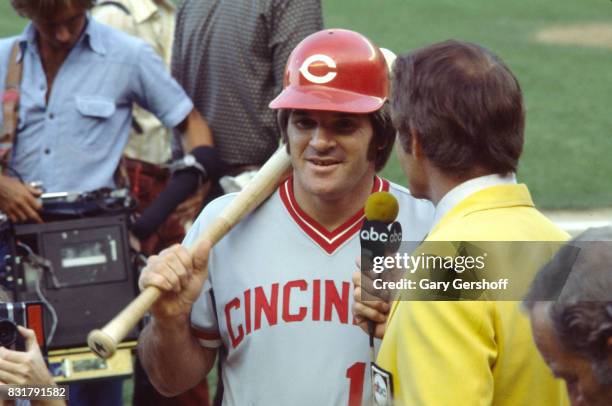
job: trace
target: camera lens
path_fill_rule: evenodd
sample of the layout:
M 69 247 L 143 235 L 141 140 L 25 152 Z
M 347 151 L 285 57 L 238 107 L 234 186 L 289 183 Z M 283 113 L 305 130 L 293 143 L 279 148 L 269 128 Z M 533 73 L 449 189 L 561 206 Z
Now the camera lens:
M 17 336 L 17 329 L 15 324 L 10 320 L 4 319 L 0 321 L 0 346 L 7 347 L 11 346 L 15 343 Z

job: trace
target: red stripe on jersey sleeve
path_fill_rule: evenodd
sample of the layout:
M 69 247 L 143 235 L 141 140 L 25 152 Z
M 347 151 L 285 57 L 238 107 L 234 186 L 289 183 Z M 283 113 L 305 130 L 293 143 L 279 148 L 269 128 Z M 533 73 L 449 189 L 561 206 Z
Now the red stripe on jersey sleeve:
M 222 338 L 221 337 L 218 331 L 212 332 L 206 332 L 193 327 L 191 329 L 192 332 L 197 338 L 205 340 L 219 340 Z

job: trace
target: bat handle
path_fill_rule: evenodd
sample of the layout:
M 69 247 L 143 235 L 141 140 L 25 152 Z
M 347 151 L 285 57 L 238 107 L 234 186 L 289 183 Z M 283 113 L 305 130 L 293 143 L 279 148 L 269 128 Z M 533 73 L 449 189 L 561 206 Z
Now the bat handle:
M 139 295 L 114 318 L 100 330 L 100 329 L 93 330 L 88 334 L 87 341 L 89 348 L 101 358 L 106 359 L 112 356 L 115 352 L 119 344 L 144 316 L 161 295 L 162 292 L 157 287 L 149 286 L 142 291 Z M 206 239 L 215 243 L 227 233 L 231 227 L 223 217 L 219 217 L 200 235 L 197 241 L 190 247 L 189 252 L 192 258 L 196 253 L 196 250 L 201 241 Z
M 161 291 L 157 288 L 153 286 L 149 286 L 141 292 L 139 296 L 135 299 L 127 306 L 113 319 L 100 330 L 97 329 L 90 332 L 87 338 L 89 348 L 101 358 L 106 359 L 113 356 L 119 344 L 129 332 L 144 316 L 150 308 L 161 295 Z

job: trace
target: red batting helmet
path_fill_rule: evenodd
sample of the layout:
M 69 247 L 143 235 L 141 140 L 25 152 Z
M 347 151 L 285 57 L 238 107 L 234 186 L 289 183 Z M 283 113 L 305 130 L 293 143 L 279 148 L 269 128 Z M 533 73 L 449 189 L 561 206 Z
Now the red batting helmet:
M 300 42 L 292 52 L 286 65 L 284 79 L 284 89 L 268 106 L 273 109 L 295 109 L 336 111 L 352 113 L 369 113 L 380 109 L 388 97 L 389 87 L 388 70 L 385 59 L 380 49 L 363 35 L 353 31 L 341 29 L 326 29 L 310 35 Z

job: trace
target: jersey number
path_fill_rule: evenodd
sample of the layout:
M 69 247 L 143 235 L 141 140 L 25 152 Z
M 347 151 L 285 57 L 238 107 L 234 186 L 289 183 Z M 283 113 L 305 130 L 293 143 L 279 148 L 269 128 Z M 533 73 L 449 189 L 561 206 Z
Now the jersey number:
M 366 364 L 362 362 L 355 362 L 352 366 L 348 368 L 345 376 L 350 380 L 348 406 L 361 406 L 363 397 L 364 376 Z

